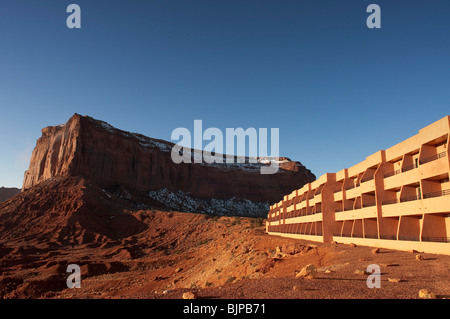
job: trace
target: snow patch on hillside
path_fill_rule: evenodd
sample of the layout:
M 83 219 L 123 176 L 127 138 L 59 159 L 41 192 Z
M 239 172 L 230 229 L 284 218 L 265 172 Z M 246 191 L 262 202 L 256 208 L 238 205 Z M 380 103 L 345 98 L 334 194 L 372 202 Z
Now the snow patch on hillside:
M 236 198 L 224 199 L 201 199 L 190 196 L 190 194 L 182 191 L 172 192 L 166 188 L 148 192 L 149 197 L 171 209 L 185 212 L 204 213 L 212 215 L 225 216 L 235 216 L 258 217 L 266 217 L 270 207 L 269 203 L 257 202 L 253 202 L 249 200 Z
M 182 147 L 182 151 L 186 157 L 191 159 L 190 163 L 205 166 L 209 166 L 227 169 L 237 169 L 251 171 L 260 171 L 262 167 L 275 164 L 279 166 L 281 164 L 291 162 L 286 159 L 281 160 L 277 157 L 249 157 L 218 154 L 213 154 L 199 150 Z M 115 134 L 120 134 L 126 137 L 136 139 L 141 147 L 147 150 L 156 148 L 164 152 L 172 152 L 173 143 L 159 141 L 137 133 L 132 133 L 118 129 L 103 121 L 92 119 L 96 124 L 110 133 Z

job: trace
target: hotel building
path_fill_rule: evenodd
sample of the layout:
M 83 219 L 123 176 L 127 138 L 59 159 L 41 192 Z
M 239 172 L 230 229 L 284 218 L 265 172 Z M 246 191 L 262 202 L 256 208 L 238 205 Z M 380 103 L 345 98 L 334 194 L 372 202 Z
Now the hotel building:
M 379 151 L 367 157 L 365 161 L 335 173 L 328 173 L 285 196 L 283 200 L 271 206 L 266 224 L 266 231 L 270 234 L 315 241 L 347 243 L 401 250 L 415 250 L 424 252 L 450 255 L 450 155 L 448 145 L 450 134 L 450 116 L 446 116 L 438 121 L 420 130 L 418 134 L 388 149 Z

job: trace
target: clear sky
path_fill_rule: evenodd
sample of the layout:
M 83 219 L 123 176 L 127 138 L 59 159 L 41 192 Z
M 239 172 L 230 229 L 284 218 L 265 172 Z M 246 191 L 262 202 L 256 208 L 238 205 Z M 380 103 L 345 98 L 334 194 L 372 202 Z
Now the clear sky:
M 64 124 L 75 112 L 103 120 L 118 128 L 170 141 L 172 130 L 178 127 L 193 129 L 193 120 L 202 119 L 204 127 L 233 128 L 280 128 L 280 154 L 303 163 L 318 176 L 354 165 L 380 149 L 385 149 L 417 133 L 419 129 L 450 113 L 450 1 L 312 0 L 281 1 L 247 0 L 162 0 L 158 1 L 116 0 L 48 0 L 44 1 L 1 0 L 0 12 L 0 186 L 21 187 L 31 152 L 44 126 Z M 367 5 L 377 3 L 381 9 L 381 29 L 370 29 L 366 27 Z M 71 2 L 81 6 L 81 29 L 68 29 L 66 8 Z

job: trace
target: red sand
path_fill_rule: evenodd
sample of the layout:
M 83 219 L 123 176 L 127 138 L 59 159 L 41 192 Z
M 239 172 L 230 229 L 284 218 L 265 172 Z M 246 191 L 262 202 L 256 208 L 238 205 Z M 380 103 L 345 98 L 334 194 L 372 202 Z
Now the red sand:
M 418 298 L 419 290 L 425 288 L 435 293 L 438 298 L 450 298 L 450 278 L 449 274 L 450 256 L 423 254 L 424 260 L 418 261 L 413 253 L 381 249 L 380 253 L 373 255 L 371 247 L 352 247 L 342 244 L 324 244 L 276 237 L 265 234 L 262 226 L 252 219 L 227 217 L 215 218 L 198 214 L 152 211 L 138 211 L 131 214 L 150 227 L 145 230 L 121 239 L 74 245 L 51 245 L 22 238 L 15 242 L 2 240 L 0 247 L 0 298 L 180 298 L 185 291 L 195 291 L 200 298 Z M 355 270 L 365 270 L 369 264 L 378 264 L 381 268 L 381 288 L 369 289 L 366 284 L 367 275 L 355 274 Z M 66 288 L 67 265 L 73 263 L 80 265 L 82 274 L 81 289 L 70 289 Z M 315 279 L 295 279 L 295 273 L 311 262 L 319 269 Z M 292 255 L 275 256 L 277 246 L 293 244 L 302 252 Z M 402 282 L 389 282 L 388 278 L 400 278 Z

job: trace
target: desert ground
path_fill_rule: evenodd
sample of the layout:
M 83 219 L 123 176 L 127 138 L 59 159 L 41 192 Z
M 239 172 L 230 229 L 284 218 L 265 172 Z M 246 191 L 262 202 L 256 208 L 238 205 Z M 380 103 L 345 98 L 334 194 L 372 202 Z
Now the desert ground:
M 115 298 L 138 299 L 181 299 L 184 293 L 191 292 L 198 298 L 229 299 L 264 299 L 268 298 L 293 299 L 324 299 L 384 298 L 405 299 L 419 298 L 419 290 L 426 289 L 438 298 L 450 298 L 450 256 L 380 249 L 336 243 L 319 243 L 267 235 L 262 219 L 235 217 L 214 217 L 202 214 L 145 210 L 132 213 L 134 217 L 149 225 L 146 231 L 118 240 L 111 240 L 100 243 L 52 246 L 23 239 L 13 243 L 0 240 L 0 298 L 49 298 L 106 299 Z M 69 275 L 66 268 L 70 264 L 78 264 L 81 270 L 81 288 L 68 288 L 66 282 Z M 365 271 L 369 264 L 378 264 L 381 270 L 380 288 L 368 288 L 366 281 L 369 275 Z M 314 277 L 300 277 L 296 276 L 307 264 L 314 264 L 318 271 Z

